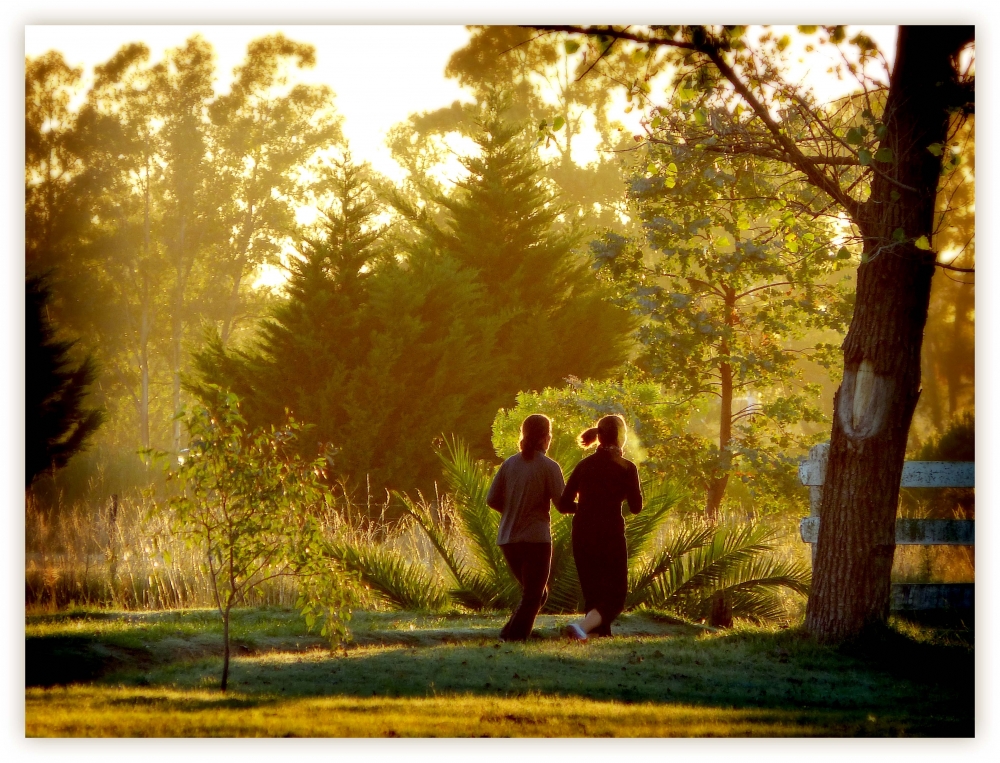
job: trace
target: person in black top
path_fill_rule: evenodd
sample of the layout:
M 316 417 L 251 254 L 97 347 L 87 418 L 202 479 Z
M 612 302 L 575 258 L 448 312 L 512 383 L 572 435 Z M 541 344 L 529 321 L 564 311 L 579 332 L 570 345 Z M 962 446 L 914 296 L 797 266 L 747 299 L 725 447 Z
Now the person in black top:
M 558 506 L 561 512 L 574 514 L 572 534 L 573 553 L 585 602 L 585 618 L 566 627 L 566 636 L 584 641 L 588 634 L 611 636 L 611 622 L 623 611 L 627 590 L 628 565 L 622 504 L 627 500 L 631 513 L 638 514 L 642 508 L 642 496 L 636 465 L 621 456 L 627 433 L 624 418 L 615 415 L 603 417 L 596 426 L 583 432 L 579 439 L 582 447 L 590 447 L 596 440 L 599 444 L 596 452 L 579 463 L 570 476 Z

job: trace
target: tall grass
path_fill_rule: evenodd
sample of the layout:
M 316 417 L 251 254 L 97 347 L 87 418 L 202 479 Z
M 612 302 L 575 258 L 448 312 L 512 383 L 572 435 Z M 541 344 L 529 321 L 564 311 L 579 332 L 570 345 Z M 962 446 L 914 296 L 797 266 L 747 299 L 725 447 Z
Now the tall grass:
M 185 539 L 172 532 L 168 517 L 155 509 L 150 499 L 143 496 L 126 497 L 97 506 L 76 505 L 45 511 L 29 496 L 26 501 L 26 542 L 25 605 L 28 610 L 54 610 L 77 606 L 94 606 L 130 610 L 213 607 L 215 603 L 201 550 L 186 544 Z M 288 580 L 276 579 L 257 588 L 248 596 L 247 605 L 293 606 L 298 591 Z

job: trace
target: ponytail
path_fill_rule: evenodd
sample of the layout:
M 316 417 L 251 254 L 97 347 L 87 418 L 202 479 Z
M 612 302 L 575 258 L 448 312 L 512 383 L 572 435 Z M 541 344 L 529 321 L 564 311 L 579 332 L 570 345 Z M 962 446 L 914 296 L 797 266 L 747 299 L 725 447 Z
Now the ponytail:
M 627 434 L 627 428 L 623 417 L 617 414 L 602 417 L 596 427 L 589 428 L 579 435 L 578 441 L 582 448 L 588 448 L 597 441 L 603 446 L 618 447 L 623 447 L 625 443 Z

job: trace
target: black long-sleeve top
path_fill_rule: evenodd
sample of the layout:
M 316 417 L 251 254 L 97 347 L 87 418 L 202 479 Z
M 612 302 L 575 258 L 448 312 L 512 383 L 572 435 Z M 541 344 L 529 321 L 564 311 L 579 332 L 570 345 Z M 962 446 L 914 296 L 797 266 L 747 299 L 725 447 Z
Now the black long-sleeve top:
M 624 531 L 624 520 L 622 516 L 622 502 L 627 501 L 631 512 L 636 515 L 641 511 L 643 502 L 638 473 L 635 464 L 608 450 L 599 449 L 594 454 L 582 460 L 573 470 L 558 505 L 560 512 L 577 514 L 575 522 L 583 522 L 589 526 Z

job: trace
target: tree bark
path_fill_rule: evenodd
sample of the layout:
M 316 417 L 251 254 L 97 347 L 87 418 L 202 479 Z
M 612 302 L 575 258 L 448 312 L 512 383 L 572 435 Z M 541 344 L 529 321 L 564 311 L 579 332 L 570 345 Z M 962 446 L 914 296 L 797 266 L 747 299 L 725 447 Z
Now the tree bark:
M 143 448 L 150 448 L 149 422 L 149 340 L 151 328 L 149 275 L 151 240 L 151 225 L 150 214 L 151 206 L 150 171 L 151 157 L 147 151 L 146 158 L 144 194 L 144 249 L 142 305 L 140 321 L 140 375 L 141 379 L 140 402 L 140 436 Z
M 230 613 L 229 607 L 227 607 L 223 614 L 223 626 L 224 630 L 223 634 L 224 642 L 224 662 L 220 688 L 223 693 L 227 690 L 230 658 L 230 640 L 229 635 Z
M 184 299 L 186 284 L 186 276 L 184 259 L 185 239 L 185 219 L 182 214 L 178 234 L 178 249 L 176 263 L 176 270 L 175 299 L 173 311 L 172 330 L 172 397 L 173 409 L 175 417 L 172 428 L 172 442 L 174 458 L 179 456 L 181 438 L 181 426 L 180 421 L 176 416 L 180 412 L 181 400 L 181 384 L 182 350 Z
M 807 607 L 806 627 L 821 640 L 844 640 L 888 618 L 890 598 L 890 575 L 895 545 L 895 525 L 899 488 L 909 428 L 920 391 L 920 353 L 934 269 L 934 254 L 914 246 L 920 235 L 931 239 L 941 159 L 926 149 L 930 144 L 946 142 L 949 112 L 955 96 L 953 58 L 972 37 L 971 27 L 906 27 L 899 28 L 896 59 L 883 119 L 889 130 L 881 146 L 893 149 L 894 162 L 877 163 L 870 196 L 857 223 L 864 240 L 863 264 L 859 267 L 856 308 L 844 346 L 844 377 L 836 396 L 829 459 L 823 493 L 812 590 Z
M 715 523 L 719 518 L 720 510 L 727 486 L 732 462 L 730 446 L 732 437 L 733 374 L 731 364 L 725 359 L 719 364 L 720 382 L 719 460 L 708 488 L 706 503 L 706 519 Z M 735 325 L 735 290 L 725 286 L 725 295 L 726 327 L 731 331 Z M 730 344 L 724 335 L 719 344 L 720 357 L 729 358 Z

